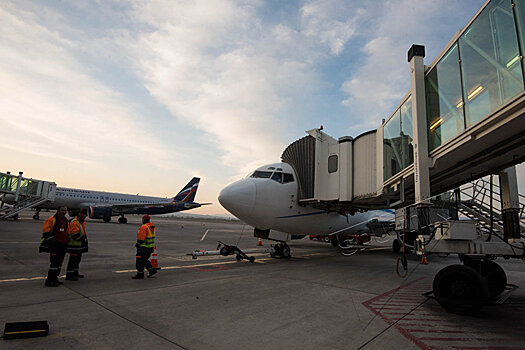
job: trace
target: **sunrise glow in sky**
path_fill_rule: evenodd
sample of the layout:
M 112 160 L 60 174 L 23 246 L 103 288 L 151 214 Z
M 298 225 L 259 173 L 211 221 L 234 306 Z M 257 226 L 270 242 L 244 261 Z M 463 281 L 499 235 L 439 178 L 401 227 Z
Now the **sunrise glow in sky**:
M 5 0 L 0 3 L 0 171 L 24 172 L 24 176 L 54 181 L 60 186 L 159 196 L 174 196 L 194 175 L 202 178 L 196 200 L 215 204 L 191 211 L 198 214 L 225 214 L 216 198 L 221 188 L 245 175 L 258 166 L 278 161 L 285 146 L 305 135 L 304 131 L 323 125 L 325 132 L 336 138 L 347 135 L 354 136 L 379 126 L 382 118 L 387 118 L 410 88 L 409 65 L 405 57 L 412 43 L 426 45 L 425 64 L 430 64 L 455 33 L 465 25 L 485 1 L 478 0 L 396 0 L 380 1 L 334 0 L 259 0 L 43 1 Z

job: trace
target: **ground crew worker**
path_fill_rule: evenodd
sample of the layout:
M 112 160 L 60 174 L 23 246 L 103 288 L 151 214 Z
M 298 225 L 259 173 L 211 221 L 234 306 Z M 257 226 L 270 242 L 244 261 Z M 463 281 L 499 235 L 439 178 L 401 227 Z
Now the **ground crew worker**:
M 148 272 L 149 272 L 148 277 L 151 277 L 158 272 L 152 265 L 149 259 L 154 249 L 155 243 L 155 226 L 150 220 L 150 216 L 146 214 L 143 216 L 142 221 L 143 224 L 140 228 L 137 235 L 137 241 L 135 245 L 137 249 L 136 258 L 136 266 L 137 272 L 136 276 L 131 277 L 134 279 L 144 279 L 144 268 L 147 268 Z
M 75 281 L 85 276 L 78 273 L 80 261 L 82 257 L 82 253 L 88 252 L 88 244 L 85 226 L 85 219 L 87 216 L 87 209 L 81 209 L 70 223 L 68 229 L 69 240 L 67 246 L 67 251 L 70 255 L 67 267 L 66 280 Z
M 48 271 L 48 275 L 45 281 L 45 286 L 50 287 L 57 287 L 63 283 L 58 281 L 58 277 L 60 273 L 61 268 L 66 252 L 68 237 L 67 231 L 68 227 L 68 221 L 65 216 L 67 212 L 67 206 L 62 206 L 58 208 L 57 213 L 46 220 L 43 225 L 41 243 L 39 248 L 39 252 L 50 252 L 50 266 Z

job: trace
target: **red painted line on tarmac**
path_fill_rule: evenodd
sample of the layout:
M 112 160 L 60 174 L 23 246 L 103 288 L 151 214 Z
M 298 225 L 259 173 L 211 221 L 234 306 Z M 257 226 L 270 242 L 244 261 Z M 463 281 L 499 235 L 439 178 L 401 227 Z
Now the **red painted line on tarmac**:
M 385 316 L 380 312 L 371 306 L 372 303 L 403 288 L 407 288 L 407 287 L 420 281 L 425 278 L 423 277 L 420 278 L 413 281 L 403 285 L 391 291 L 386 292 L 376 297 L 362 303 L 366 307 L 370 310 L 375 314 L 379 316 L 385 321 L 391 325 L 395 322 Z M 393 325 L 397 330 L 407 338 L 413 342 L 423 350 L 431 350 L 432 348 L 428 346 L 416 337 L 411 334 L 406 330 L 402 328 L 397 325 Z
M 474 347 L 456 346 L 455 346 L 450 347 L 454 349 L 465 350 L 522 350 L 525 348 L 522 346 L 518 347 L 512 346 L 498 346 L 478 347 Z
M 486 334 L 486 331 L 468 331 L 448 330 L 425 329 L 424 329 L 410 329 L 410 332 L 423 333 L 432 333 L 451 334 L 467 334 L 465 333 L 472 334 Z
M 420 340 L 437 341 L 462 341 L 460 342 L 468 341 L 489 342 L 515 342 L 516 340 L 501 338 L 453 338 L 431 337 L 421 337 Z

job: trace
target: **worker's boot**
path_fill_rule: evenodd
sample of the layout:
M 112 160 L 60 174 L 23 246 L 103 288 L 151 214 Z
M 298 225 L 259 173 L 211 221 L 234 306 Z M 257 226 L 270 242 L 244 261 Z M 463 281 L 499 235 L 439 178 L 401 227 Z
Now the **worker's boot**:
M 75 276 L 80 279 L 80 278 L 84 278 L 84 275 L 78 273 L 80 272 L 76 271 L 75 272 Z
M 148 269 L 149 274 L 148 274 L 147 278 L 148 276 L 148 278 L 153 276 L 154 275 L 158 272 L 157 269 L 153 268 L 149 268 L 151 269 Z
M 70 273 L 68 273 L 66 274 L 66 278 L 64 279 L 71 281 L 78 281 L 78 279 L 74 272 Z
M 58 281 L 59 269 L 58 271 L 49 269 L 51 270 L 48 271 L 48 276 L 45 281 L 45 286 L 50 287 L 57 287 L 63 283 Z
M 143 271 L 142 273 L 139 272 L 134 276 L 130 278 L 135 279 L 144 279 L 144 275 Z
M 46 279 L 45 282 L 45 286 L 48 287 L 56 287 L 60 286 L 61 283 L 57 280 L 50 280 Z

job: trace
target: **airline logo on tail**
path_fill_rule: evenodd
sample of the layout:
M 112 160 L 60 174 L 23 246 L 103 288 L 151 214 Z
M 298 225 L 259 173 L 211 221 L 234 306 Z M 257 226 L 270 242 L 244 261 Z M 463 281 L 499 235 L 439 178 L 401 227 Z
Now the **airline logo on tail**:
M 199 184 L 200 178 L 194 177 L 173 199 L 172 203 L 179 202 L 192 202 L 194 201 L 197 190 Z

